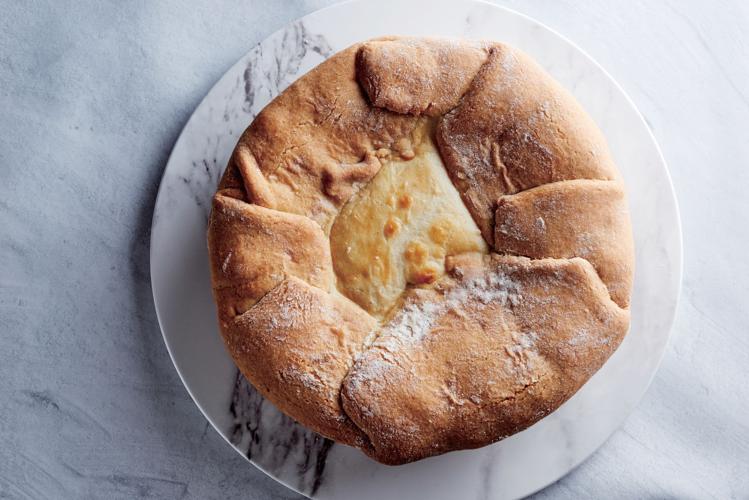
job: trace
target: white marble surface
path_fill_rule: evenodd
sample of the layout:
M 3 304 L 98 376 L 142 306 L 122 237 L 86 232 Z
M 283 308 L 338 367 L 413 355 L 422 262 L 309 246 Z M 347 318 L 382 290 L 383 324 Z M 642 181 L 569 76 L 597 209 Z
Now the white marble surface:
M 0 20 L 0 212 L 0 377 L 0 496 L 21 497 L 240 497 L 261 498 L 293 495 L 248 466 L 206 424 L 180 384 L 163 347 L 155 320 L 148 279 L 148 233 L 156 186 L 175 137 L 200 98 L 228 66 L 256 42 L 285 23 L 329 2 L 214 4 L 206 5 L 37 2 L 34 6 L 8 3 Z M 740 253 L 748 240 L 746 227 L 749 145 L 743 128 L 749 116 L 747 52 L 749 14 L 745 3 L 663 2 L 657 3 L 511 1 L 502 3 L 545 22 L 585 48 L 623 85 L 649 121 L 671 167 L 682 212 L 685 247 L 685 284 L 673 339 L 654 384 L 636 412 L 596 455 L 540 497 L 747 497 L 749 493 L 749 392 L 746 387 L 749 346 L 745 333 L 748 265 Z
M 355 0 L 304 16 L 269 36 L 228 70 L 200 103 L 175 144 L 160 184 L 151 231 L 150 274 L 159 322 L 173 360 L 189 392 L 215 429 L 256 465 L 293 489 L 323 499 L 338 500 L 419 496 L 433 499 L 474 498 L 513 499 L 533 493 L 561 478 L 595 451 L 622 423 L 643 396 L 664 352 L 674 315 L 681 277 L 681 239 L 673 192 L 662 157 L 643 119 L 615 83 L 589 58 L 563 38 L 529 18 L 489 3 L 467 0 Z M 600 371 L 567 403 L 531 428 L 491 446 L 396 467 L 376 463 L 357 450 L 328 441 L 286 418 L 239 376 L 221 341 L 211 292 L 205 241 L 207 212 L 217 181 L 237 141 L 237 136 L 270 99 L 325 58 L 359 40 L 393 34 L 499 39 L 529 53 L 578 99 L 606 135 L 615 160 L 627 185 L 636 251 L 631 330 L 620 347 Z M 410 20 L 418 16 L 422 22 L 415 26 Z

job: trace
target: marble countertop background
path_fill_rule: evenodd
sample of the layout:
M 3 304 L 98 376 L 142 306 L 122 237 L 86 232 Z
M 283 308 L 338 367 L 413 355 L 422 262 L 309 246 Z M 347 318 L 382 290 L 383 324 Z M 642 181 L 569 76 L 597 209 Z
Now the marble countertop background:
M 326 0 L 293 1 L 117 2 L 61 0 L 5 1 L 0 18 L 0 469 L 0 498 L 295 498 L 294 494 L 247 464 L 212 430 L 185 391 L 170 361 L 156 323 L 148 272 L 149 228 L 158 183 L 172 145 L 195 106 L 226 69 L 256 43 L 291 20 L 331 3 Z M 538 498 L 749 498 L 749 306 L 749 260 L 745 256 L 749 233 L 749 3 L 742 1 L 501 0 L 497 2 L 536 18 L 573 40 L 602 64 L 626 90 L 646 117 L 670 166 L 682 214 L 685 251 L 684 286 L 672 339 L 660 370 L 641 405 L 599 451 L 570 475 L 538 494 Z

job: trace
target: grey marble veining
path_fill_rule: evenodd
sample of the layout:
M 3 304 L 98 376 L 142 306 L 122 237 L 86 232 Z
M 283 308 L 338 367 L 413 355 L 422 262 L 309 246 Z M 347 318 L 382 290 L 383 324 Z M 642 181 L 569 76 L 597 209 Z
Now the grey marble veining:
M 242 130 L 264 104 L 289 84 L 298 73 L 300 65 L 311 52 L 323 59 L 334 53 L 323 36 L 310 33 L 302 22 L 291 24 L 277 44 L 256 46 L 245 59 L 240 77 L 228 90 L 221 109 L 213 110 L 209 103 L 209 113 L 219 111 L 224 122 L 228 123 L 229 137 L 222 134 L 210 135 L 200 158 L 192 161 L 192 168 L 187 170 L 185 175 L 179 175 L 179 180 L 202 212 L 207 223 L 211 199 L 228 159 L 227 155 Z M 299 491 L 314 495 L 322 482 L 328 451 L 334 443 L 303 427 L 268 403 L 242 375 L 237 373 L 229 405 L 226 409 L 231 415 L 231 428 L 221 429 L 229 440 L 251 460 L 273 476 L 287 478 L 290 484 Z M 165 182 L 163 189 L 172 190 L 174 185 Z M 234 105 L 241 94 L 241 106 Z M 159 218 L 159 211 L 154 211 L 154 218 Z
M 167 170 L 160 184 L 159 198 L 154 209 L 151 243 L 151 277 L 157 302 L 167 311 L 174 305 L 179 325 L 173 326 L 168 313 L 161 318 L 163 329 L 167 323 L 175 341 L 170 346 L 172 356 L 195 399 L 223 436 L 254 464 L 299 491 L 312 496 L 322 484 L 328 453 L 333 443 L 303 427 L 284 415 L 262 397 L 236 370 L 220 344 L 208 282 L 205 234 L 211 199 L 239 135 L 265 105 L 302 73 L 334 53 L 324 36 L 310 31 L 304 22 L 298 20 L 250 50 L 222 79 L 198 107 L 180 136 L 170 158 L 170 164 L 177 166 Z M 154 269 L 164 276 L 161 258 L 176 266 L 179 284 L 167 277 L 165 289 L 163 280 L 154 279 Z M 183 290 L 193 290 L 192 301 L 184 296 Z
M 247 455 L 249 459 L 262 466 L 267 472 L 275 477 L 293 478 L 292 487 L 311 496 L 317 492 L 323 480 L 328 452 L 335 443 L 305 428 L 281 412 L 261 396 L 257 390 L 238 372 L 229 410 L 233 416 L 230 434 L 230 441 Z
M 156 188 L 170 149 L 188 116 L 215 80 L 256 42 L 285 23 L 328 2 L 214 2 L 209 5 L 161 3 L 8 2 L 0 24 L 0 282 L 0 498 L 263 498 L 296 496 L 244 462 L 207 424 L 185 391 L 165 351 L 154 314 L 148 272 L 148 240 Z M 668 159 L 681 205 L 686 253 L 684 291 L 672 343 L 652 387 L 634 415 L 590 460 L 538 496 L 551 498 L 614 497 L 690 497 L 745 498 L 749 491 L 749 394 L 746 386 L 748 265 L 742 254 L 749 238 L 746 227 L 749 144 L 742 135 L 749 113 L 744 89 L 749 88 L 747 8 L 743 2 L 624 3 L 583 1 L 501 2 L 551 25 L 583 46 L 621 82 L 647 117 Z M 213 157 L 206 151 L 207 171 L 199 190 L 210 189 Z

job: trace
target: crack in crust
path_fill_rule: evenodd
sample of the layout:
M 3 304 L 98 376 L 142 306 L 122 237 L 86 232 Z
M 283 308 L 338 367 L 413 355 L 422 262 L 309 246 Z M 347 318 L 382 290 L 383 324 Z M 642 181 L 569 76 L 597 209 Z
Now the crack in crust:
M 388 37 L 356 45 L 333 56 L 292 85 L 261 112 L 240 139 L 215 195 L 208 236 L 214 291 L 223 338 L 237 365 L 258 390 L 281 410 L 326 437 L 358 447 L 382 463 L 403 463 L 453 450 L 484 446 L 521 430 L 558 408 L 613 354 L 628 328 L 633 266 L 633 246 L 623 186 L 599 130 L 574 99 L 525 54 L 500 43 Z M 436 121 L 436 144 L 447 172 L 493 253 L 447 256 L 444 276 L 426 287 L 410 284 L 381 323 L 338 291 L 330 253 L 329 232 L 344 204 L 375 176 L 388 156 L 414 157 L 412 138 L 425 117 Z

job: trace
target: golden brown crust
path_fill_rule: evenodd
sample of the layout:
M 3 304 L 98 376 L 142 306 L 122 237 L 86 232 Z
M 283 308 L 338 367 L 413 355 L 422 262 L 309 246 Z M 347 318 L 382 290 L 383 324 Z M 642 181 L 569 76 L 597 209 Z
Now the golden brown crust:
M 488 49 L 485 43 L 446 39 L 410 38 L 397 38 L 366 42 L 357 53 L 357 76 L 372 105 L 399 113 L 437 117 L 442 115 L 457 105 L 458 101 L 467 90 L 480 67 L 486 60 Z
M 367 440 L 342 411 L 339 398 L 340 386 L 356 355 L 361 351 L 365 338 L 376 327 L 376 321 L 347 299 L 327 293 L 296 278 L 289 277 L 268 293 L 253 307 L 243 314 L 235 318 L 222 329 L 226 345 L 240 369 L 263 395 L 283 411 L 326 437 L 354 446 L 364 446 Z
M 623 186 L 618 182 L 609 181 L 575 180 L 548 184 L 515 194 L 501 197 L 496 210 L 494 240 L 495 251 L 535 258 L 553 257 L 558 258 L 582 257 L 590 261 L 607 287 L 613 300 L 622 307 L 628 307 L 632 286 L 634 251 L 631 229 Z
M 304 215 L 314 219 L 327 232 L 338 210 L 362 183 L 366 183 L 380 168 L 374 152 L 382 148 L 391 148 L 397 139 L 408 136 L 418 121 L 414 117 L 395 114 L 369 106 L 358 85 L 355 72 L 355 55 L 360 46 L 354 46 L 331 57 L 291 86 L 262 110 L 240 139 L 237 150 L 243 153 L 234 157 L 243 175 L 249 201 L 280 210 Z
M 492 243 L 494 209 L 500 196 L 514 193 L 551 182 L 573 179 L 616 179 L 617 173 L 604 139 L 593 122 L 571 95 L 526 55 L 505 45 L 497 44 L 492 48 L 487 62 L 482 68 L 458 107 L 443 117 L 437 129 L 437 141 L 447 169 L 488 243 Z
M 360 357 L 343 382 L 342 397 L 344 410 L 369 437 L 372 457 L 385 463 L 398 464 L 451 450 L 483 446 L 528 427 L 563 403 L 597 370 L 619 344 L 628 327 L 628 312 L 615 305 L 589 263 L 581 259 L 560 260 L 552 259 L 534 260 L 508 256 L 468 254 L 448 260 L 449 275 L 433 289 L 412 289 L 406 294 L 403 306 L 385 326 L 374 344 Z
M 295 82 L 260 113 L 240 139 L 215 195 L 208 233 L 213 285 L 223 339 L 240 370 L 261 393 L 287 414 L 324 436 L 359 447 L 383 463 L 402 463 L 453 450 L 486 445 L 529 426 L 561 405 L 601 366 L 619 344 L 628 327 L 633 263 L 632 239 L 623 187 L 602 135 L 573 98 L 527 56 L 503 44 L 389 37 L 359 44 L 338 53 Z
M 277 211 L 250 204 L 226 195 L 226 191 L 221 191 L 214 198 L 208 233 L 208 242 L 214 293 L 219 309 L 219 317 L 222 325 L 235 316 L 243 313 L 271 289 L 288 276 L 295 276 L 326 291 L 330 290 L 334 281 L 329 245 L 327 239 L 317 224 L 306 217 Z

